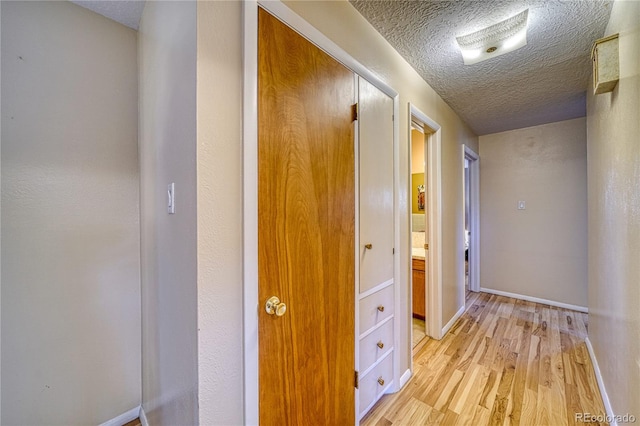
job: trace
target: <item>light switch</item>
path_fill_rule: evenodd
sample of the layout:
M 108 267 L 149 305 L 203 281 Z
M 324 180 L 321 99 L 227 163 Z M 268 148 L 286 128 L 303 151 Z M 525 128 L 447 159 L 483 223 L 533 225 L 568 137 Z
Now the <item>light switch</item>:
M 525 206 L 525 201 L 518 201 L 518 210 L 525 210 L 526 204 Z
M 175 214 L 175 185 L 176 184 L 172 183 L 168 185 L 167 190 L 167 210 L 169 214 Z

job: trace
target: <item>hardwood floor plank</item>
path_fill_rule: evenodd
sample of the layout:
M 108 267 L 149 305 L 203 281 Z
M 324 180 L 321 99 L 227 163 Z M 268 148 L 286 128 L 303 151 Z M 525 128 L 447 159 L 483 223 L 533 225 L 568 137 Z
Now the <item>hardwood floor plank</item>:
M 481 293 L 469 298 L 468 309 L 441 341 L 430 339 L 414 355 L 413 376 L 404 388 L 396 394 L 384 396 L 362 420 L 361 424 L 366 426 L 379 425 L 469 425 L 473 426 L 492 425 L 551 426 L 576 425 L 575 414 L 586 412 L 596 415 L 605 414 L 604 408 L 585 343 L 588 317 L 582 313 L 499 296 Z
M 503 424 L 507 413 L 508 399 L 511 392 L 516 365 L 518 355 L 514 352 L 511 352 L 507 357 L 500 382 L 490 416 L 490 425 L 494 425 L 498 426 Z
M 528 388 L 537 393 L 539 379 L 540 357 L 540 337 L 536 335 L 532 335 L 531 338 L 529 360 L 527 370 L 527 378 L 526 382 Z
M 447 410 L 447 411 L 444 415 L 440 424 L 445 425 L 453 425 L 457 424 L 458 414 L 450 410 Z
M 535 425 L 535 421 L 537 416 L 537 393 L 529 388 L 525 387 L 523 396 L 522 401 L 522 408 L 519 421 L 519 425 Z
M 487 349 L 486 353 L 484 357 L 480 363 L 485 366 L 491 366 L 495 358 L 503 337 L 508 321 L 507 319 L 498 316 L 492 331 L 489 336 L 489 345 Z
M 486 407 L 477 406 L 476 408 L 474 417 L 471 423 L 473 425 L 488 425 L 490 413 L 489 409 L 485 408 Z
M 522 414 L 523 404 L 525 393 L 529 354 L 530 356 L 531 328 L 531 321 L 533 313 L 525 311 L 520 311 L 522 321 L 518 321 L 521 325 L 521 335 L 519 340 L 520 344 L 518 351 L 517 365 L 514 374 L 514 380 L 512 396 L 512 406 L 510 412 L 511 420 L 512 424 L 520 424 Z
M 572 426 L 576 424 L 575 419 L 575 413 L 583 413 L 587 411 L 582 408 L 576 386 L 572 384 L 567 383 L 565 384 L 566 410 L 568 414 L 568 424 Z
M 480 406 L 489 410 L 492 408 L 494 403 L 502 373 L 501 373 L 489 368 L 490 372 L 481 396 L 479 403 Z
M 455 370 L 451 376 L 446 385 L 444 389 L 443 389 L 433 407 L 437 410 L 441 412 L 446 412 L 461 382 L 465 374 L 459 370 Z
M 464 407 L 465 403 L 469 401 L 469 397 L 473 387 L 480 372 L 480 367 L 476 365 L 468 372 L 464 376 L 453 397 L 449 406 L 449 410 L 451 410 L 457 414 L 461 413 Z
M 482 392 L 489 377 L 491 369 L 476 364 L 474 368 L 478 373 L 465 400 L 462 399 L 456 404 L 461 406 L 457 424 L 462 425 L 471 425 L 475 415 L 477 406 L 478 408 L 481 396 L 482 398 Z

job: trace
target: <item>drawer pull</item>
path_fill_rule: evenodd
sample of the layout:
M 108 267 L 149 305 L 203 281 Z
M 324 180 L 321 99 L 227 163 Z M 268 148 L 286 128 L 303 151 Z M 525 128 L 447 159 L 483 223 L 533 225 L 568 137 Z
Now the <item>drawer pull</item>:
M 385 348 L 384 347 L 384 343 L 381 341 L 380 340 L 377 344 L 377 346 L 381 349 Z
M 377 308 L 378 311 L 383 312 L 384 312 L 385 309 L 383 305 L 379 305 Z
M 384 386 L 385 381 L 384 380 L 382 377 L 379 377 L 377 381 L 381 386 Z
M 371 248 L 372 250 L 372 244 L 370 243 L 366 244 L 365 243 L 365 248 L 370 250 Z

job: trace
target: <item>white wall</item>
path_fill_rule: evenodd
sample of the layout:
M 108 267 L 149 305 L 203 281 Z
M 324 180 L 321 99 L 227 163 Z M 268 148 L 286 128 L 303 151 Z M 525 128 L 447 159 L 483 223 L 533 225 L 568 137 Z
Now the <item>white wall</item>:
M 2 242 L 2 424 L 86 425 L 104 422 L 140 405 L 140 346 L 139 225 L 137 141 L 136 32 L 68 2 L 2 2 L 2 84 L 2 220 L 1 224 Z
M 197 303 L 196 284 L 197 272 L 196 249 L 196 2 L 147 1 L 138 34 L 140 83 L 139 100 L 140 121 L 139 144 L 141 184 L 142 310 L 142 404 L 150 424 L 196 424 L 198 420 L 197 395 Z M 172 215 L 167 214 L 167 184 L 175 182 L 176 213 Z M 223 347 L 227 342 L 216 342 Z
M 242 31 L 241 2 L 198 2 L 198 75 L 197 116 L 198 254 L 198 350 L 200 423 L 204 425 L 236 425 L 243 423 L 243 300 L 242 243 L 243 239 L 242 186 Z
M 487 135 L 480 137 L 480 226 L 482 231 L 481 248 L 481 287 L 585 307 L 587 306 L 587 228 L 586 121 L 584 117 L 565 121 Z M 517 210 L 517 202 L 525 201 L 525 210 Z
M 617 1 L 614 5 L 605 35 L 619 33 L 620 80 L 613 92 L 594 96 L 588 88 L 587 109 L 589 208 L 589 338 L 592 343 L 614 413 L 620 415 L 630 413 L 640 420 L 640 308 L 640 190 L 640 1 Z

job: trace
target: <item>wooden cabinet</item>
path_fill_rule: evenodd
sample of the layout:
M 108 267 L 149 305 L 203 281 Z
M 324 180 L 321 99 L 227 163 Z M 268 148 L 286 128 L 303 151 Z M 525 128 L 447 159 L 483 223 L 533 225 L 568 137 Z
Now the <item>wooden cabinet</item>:
M 413 258 L 412 261 L 412 274 L 413 278 L 412 289 L 412 299 L 413 317 L 424 320 L 426 311 L 425 306 L 425 260 Z
M 358 418 L 362 418 L 383 394 L 393 390 L 394 380 L 394 318 L 395 298 L 394 265 L 395 249 L 393 162 L 393 100 L 367 81 L 359 77 L 358 82 L 358 205 L 359 231 L 358 320 L 357 365 L 359 384 L 357 392 L 358 406 Z
M 364 79 L 359 78 L 358 126 L 359 204 L 360 269 L 359 290 L 362 294 L 384 283 L 392 281 L 394 276 L 394 198 L 393 175 L 393 100 Z

